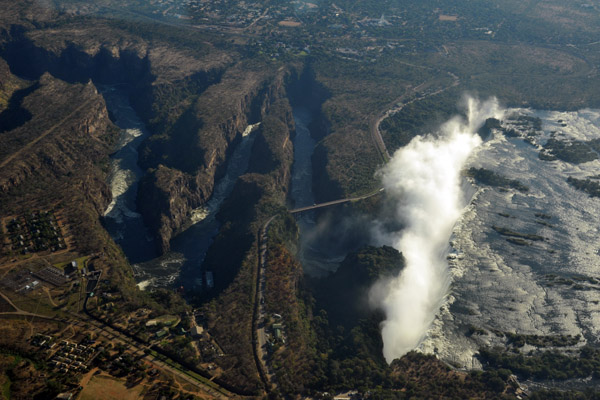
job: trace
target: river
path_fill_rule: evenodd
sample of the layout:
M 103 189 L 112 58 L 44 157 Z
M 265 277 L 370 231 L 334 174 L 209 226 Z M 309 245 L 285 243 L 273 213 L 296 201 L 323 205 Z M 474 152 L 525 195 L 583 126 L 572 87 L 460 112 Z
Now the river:
M 210 200 L 202 207 L 196 210 L 192 214 L 189 228 L 171 240 L 171 251 L 158 258 L 152 239 L 144 225 L 141 216 L 136 209 L 137 183 L 144 173 L 137 164 L 138 158 L 137 148 L 149 133 L 131 106 L 126 92 L 120 86 L 104 86 L 99 88 L 104 97 L 108 108 L 114 117 L 116 125 L 122 130 L 118 150 L 112 155 L 111 172 L 108 179 L 113 195 L 113 200 L 106 210 L 103 222 L 105 227 L 113 238 L 122 248 L 132 265 L 138 286 L 142 289 L 167 288 L 186 282 L 186 289 L 201 289 L 207 286 L 206 272 L 201 269 L 202 263 L 209 247 L 221 227 L 216 215 L 221 205 L 231 192 L 238 176 L 242 175 L 247 169 L 254 140 L 253 130 L 258 124 L 248 127 L 228 161 L 225 175 L 217 182 Z
M 600 332 L 600 288 L 598 267 L 600 260 L 598 245 L 600 241 L 600 200 L 577 190 L 567 183 L 567 177 L 596 179 L 600 166 L 599 160 L 576 164 L 559 160 L 545 161 L 538 156 L 542 147 L 551 137 L 567 143 L 575 139 L 581 143 L 600 138 L 600 111 L 560 112 L 517 109 L 510 113 L 530 117 L 540 117 L 543 129 L 530 137 L 506 137 L 499 133 L 479 148 L 472 159 L 471 166 L 485 168 L 522 183 L 529 190 L 501 189 L 476 184 L 477 192 L 455 227 L 451 241 L 450 270 L 453 280 L 451 292 L 427 337 L 421 345 L 422 350 L 468 368 L 480 366 L 478 358 L 473 357 L 481 346 L 507 346 L 507 339 L 500 332 L 547 336 L 565 335 L 580 336 L 581 340 L 572 349 L 588 343 L 598 345 Z M 498 227 L 543 238 L 534 240 L 515 240 L 499 234 Z M 468 334 L 472 326 L 480 330 L 478 334 Z M 526 352 L 534 348 L 527 345 L 522 350 Z
M 316 278 L 322 278 L 337 270 L 337 269 L 348 253 L 370 242 L 370 233 L 365 228 L 369 217 L 360 215 L 351 215 L 344 206 L 334 206 L 325 209 L 305 212 L 295 215 L 300 232 L 300 246 L 298 255 L 306 275 Z M 311 134 L 309 127 L 315 116 L 311 109 L 303 106 L 294 106 L 293 111 L 296 129 L 296 135 L 294 139 L 294 163 L 292 167 L 292 177 L 291 196 L 294 208 L 298 208 L 313 205 L 315 200 L 312 188 L 313 181 L 312 158 L 316 143 Z
M 113 198 L 104 213 L 103 224 L 116 243 L 120 245 L 131 263 L 139 262 L 154 258 L 157 256 L 153 241 L 144 224 L 141 215 L 137 212 L 136 201 L 138 182 L 143 175 L 143 171 L 138 165 L 138 147 L 149 134 L 145 126 L 131 106 L 123 85 L 98 85 L 98 89 L 102 94 L 115 123 L 121 130 L 120 136 L 116 151 L 111 155 L 111 168 L 108 179 Z

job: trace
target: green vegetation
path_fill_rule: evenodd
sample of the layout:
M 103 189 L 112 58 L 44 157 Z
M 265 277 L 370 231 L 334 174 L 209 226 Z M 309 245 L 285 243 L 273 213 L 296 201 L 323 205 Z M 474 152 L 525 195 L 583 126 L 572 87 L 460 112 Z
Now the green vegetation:
M 480 349 L 480 354 L 488 367 L 499 368 L 505 368 L 524 378 L 533 378 L 547 380 L 553 379 L 558 380 L 563 380 L 575 378 L 585 378 L 592 377 L 596 379 L 600 378 L 600 350 L 587 346 L 582 348 L 577 354 L 570 355 L 555 351 L 545 351 L 530 355 L 524 355 L 520 353 L 506 352 L 500 349 Z
M 513 117 L 509 119 L 513 124 L 518 126 L 523 129 L 527 129 L 533 132 L 542 131 L 542 122 L 541 118 L 525 115 L 520 114 L 515 118 Z
M 600 183 L 596 181 L 589 179 L 579 179 L 571 177 L 567 177 L 567 182 L 576 189 L 582 191 L 586 193 L 592 197 L 600 197 Z
M 201 268 L 215 272 L 216 287 L 210 292 L 191 294 L 191 301 L 200 307 L 208 329 L 226 353 L 217 362 L 228 382 L 256 394 L 261 390 L 252 358 L 250 333 L 253 298 L 256 293 L 257 234 L 268 217 L 280 214 L 271 231 L 270 253 L 268 307 L 284 314 L 288 342 L 273 358 L 282 391 L 287 394 L 345 388 L 371 392 L 371 398 L 445 397 L 449 398 L 498 397 L 511 387 L 506 369 L 467 374 L 449 370 L 431 357 L 411 354 L 388 367 L 382 359 L 378 325 L 383 316 L 368 309 L 364 301 L 367 286 L 384 274 L 395 274 L 402 265 L 401 255 L 389 248 L 367 248 L 349 256 L 338 272 L 316 285 L 313 303 L 292 253 L 298 231 L 292 219 L 285 214 L 285 195 L 289 188 L 291 118 L 285 92 L 295 73 L 288 64 L 306 62 L 314 69 L 311 86 L 328 93 L 317 118 L 323 133 L 314 156 L 316 193 L 319 200 L 370 192 L 378 185 L 373 173 L 382 165 L 369 133 L 375 120 L 393 107 L 405 106 L 380 124 L 390 151 L 400 148 L 416 136 L 434 131 L 438 123 L 457 113 L 457 96 L 467 89 L 483 96 L 496 95 L 506 104 L 550 109 L 600 105 L 598 64 L 600 56 L 589 40 L 599 34 L 597 7 L 549 0 L 542 7 L 530 2 L 380 1 L 324 1 L 317 4 L 274 2 L 189 1 L 186 5 L 143 1 L 119 3 L 109 0 L 101 9 L 101 19 L 80 2 L 70 2 L 59 12 L 49 8 L 40 13 L 36 2 L 6 2 L 2 15 L 1 55 L 10 46 L 20 54 L 31 50 L 36 70 L 58 72 L 65 78 L 73 71 L 57 71 L 64 64 L 93 63 L 88 53 L 99 52 L 91 69 L 122 64 L 140 76 L 130 79 L 134 103 L 154 133 L 140 149 L 142 166 L 149 167 L 148 178 L 146 221 L 162 238 L 165 251 L 172 231 L 176 231 L 188 210 L 206 201 L 241 130 L 250 121 L 262 121 L 248 172 L 240 180 L 218 216 L 223 225 Z M 6 215 L 25 209 L 62 209 L 78 254 L 102 254 L 97 264 L 106 280 L 98 288 L 117 297 L 106 317 L 120 319 L 128 312 L 147 305 L 157 314 L 184 312 L 187 308 L 178 296 L 165 290 L 143 295 L 135 287 L 128 263 L 97 220 L 109 200 L 105 182 L 108 152 L 116 136 L 105 120 L 91 125 L 83 117 L 64 124 L 60 138 L 52 137 L 1 174 L 0 210 Z M 3 69 L 0 81 L 0 112 L 10 108 L 12 128 L 34 124 L 4 137 L 0 156 L 4 160 L 72 110 L 72 104 L 85 104 L 89 96 L 76 96 L 84 85 L 62 85 L 49 77 L 29 95 L 25 95 Z M 549 143 L 541 156 L 579 162 L 593 159 L 599 143 Z M 505 134 L 523 136 L 532 143 L 541 127 L 541 119 L 516 115 Z M 527 191 L 524 185 L 486 170 L 474 170 L 473 177 L 484 184 Z M 160 346 L 195 363 L 188 339 L 181 337 Z M 544 237 L 493 227 L 511 243 L 525 245 Z M 513 343 L 561 344 L 552 338 L 516 336 Z M 501 123 L 489 119 L 479 133 L 484 137 Z M 600 188 L 576 181 L 568 182 L 593 195 Z M 82 115 L 103 115 L 100 101 Z M 91 130 L 78 137 L 83 119 Z M 34 310 L 36 300 L 27 299 L 27 309 Z
M 380 123 L 380 127 L 385 142 L 391 155 L 397 149 L 406 145 L 416 136 L 431 133 L 443 122 L 453 115 L 459 114 L 458 101 L 459 96 L 456 90 L 451 90 L 442 94 L 421 100 L 416 100 L 406 105 L 399 111 L 391 115 Z
M 17 252 L 22 254 L 26 254 L 31 252 L 56 251 L 67 248 L 63 235 L 62 230 L 58 223 L 55 215 L 51 212 L 45 211 L 40 212 L 26 212 L 18 218 L 14 218 L 7 223 L 8 236 L 11 242 L 11 253 Z
M 372 314 L 367 301 L 368 290 L 377 279 L 397 275 L 404 266 L 404 260 L 400 252 L 389 246 L 384 246 L 379 248 L 367 246 L 355 252 L 348 255 L 335 273 L 324 279 L 316 290 L 315 295 L 317 307 L 325 310 L 329 316 L 329 322 L 333 328 L 339 325 L 343 326 L 345 330 L 350 330 L 359 323 L 359 320 L 368 318 Z
M 542 241 L 546 239 L 541 236 L 533 234 L 527 234 L 516 232 L 504 227 L 492 226 L 492 229 L 498 233 L 503 236 L 507 236 L 510 238 L 520 239 L 522 240 L 524 239 L 532 241 Z
M 567 347 L 576 345 L 582 340 L 580 335 L 573 336 L 571 335 L 552 335 L 548 336 L 538 335 L 530 335 L 505 332 L 496 332 L 497 335 L 501 335 L 507 337 L 508 343 L 515 347 L 521 348 L 526 344 L 538 347 Z
M 274 344 L 271 349 L 271 361 L 278 385 L 281 392 L 291 394 L 303 392 L 307 389 L 305 385 L 313 379 L 314 358 L 314 336 L 312 335 L 309 316 L 311 311 L 306 303 L 307 297 L 302 284 L 302 267 L 294 258 L 287 248 L 274 236 L 275 240 L 269 245 L 265 277 L 266 282 L 265 301 L 265 306 L 269 315 L 279 314 L 282 318 L 276 322 L 282 324 L 285 338 L 284 345 Z
M 578 164 L 595 160 L 599 157 L 596 151 L 593 150 L 587 142 L 577 141 L 578 140 L 568 141 L 562 141 L 551 137 L 543 147 L 539 154 L 540 159 L 548 161 L 552 161 L 558 159 L 569 163 Z
M 508 188 L 512 188 L 517 190 L 521 192 L 528 192 L 529 188 L 518 181 L 509 179 L 501 175 L 489 170 L 483 168 L 479 168 L 471 167 L 467 172 L 467 176 L 472 177 L 478 183 L 486 185 L 495 187 Z
M 62 269 L 73 261 L 77 261 L 77 267 L 80 271 L 83 267 L 85 267 L 87 262 L 90 258 L 90 256 L 83 256 L 81 257 L 75 258 L 74 260 L 62 262 L 54 264 L 53 265 L 58 268 Z

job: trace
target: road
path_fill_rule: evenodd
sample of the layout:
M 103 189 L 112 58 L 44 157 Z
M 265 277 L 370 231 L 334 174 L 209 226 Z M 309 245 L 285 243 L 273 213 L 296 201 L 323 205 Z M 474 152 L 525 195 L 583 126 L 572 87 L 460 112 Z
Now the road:
M 153 354 L 146 354 L 146 350 L 149 350 L 149 346 L 139 343 L 110 326 L 91 318 L 86 320 L 80 319 L 78 315 L 70 314 L 77 319 L 72 322 L 75 325 L 84 327 L 86 330 L 90 330 L 110 341 L 118 340 L 126 344 L 129 351 L 135 355 L 138 354 L 139 358 L 182 379 L 194 386 L 200 391 L 220 399 L 229 399 L 238 397 L 223 388 L 216 389 L 208 385 L 186 373 L 186 368 L 171 360 L 168 361 L 174 365 L 168 364 L 164 361 L 155 357 Z M 213 385 L 218 386 L 214 381 Z
M 0 163 L 0 169 L 3 168 L 23 152 L 33 146 L 53 132 L 75 114 L 83 108 L 89 105 L 91 101 L 86 101 L 58 122 L 45 131 L 40 135 L 28 143 L 23 147 L 12 154 Z
M 268 355 L 266 350 L 267 342 L 267 337 L 265 329 L 265 320 L 266 314 L 264 302 L 264 291 L 266 283 L 265 278 L 265 274 L 267 251 L 268 229 L 269 226 L 276 216 L 272 216 L 264 224 L 259 234 L 258 246 L 259 254 L 258 260 L 257 283 L 253 320 L 253 341 L 255 360 L 259 374 L 268 392 L 277 387 L 273 379 L 274 375 L 268 363 Z
M 384 111 L 380 113 L 378 117 L 374 118 L 370 126 L 370 132 L 374 143 L 383 161 L 387 162 L 391 157 L 381 134 L 380 127 L 381 122 L 390 116 L 402 110 L 405 106 L 417 101 L 425 99 L 432 96 L 440 94 L 445 91 L 460 84 L 460 79 L 454 74 L 448 71 L 448 74 L 453 80 L 452 84 L 443 87 L 424 96 L 418 96 L 407 102 L 404 102 L 407 97 L 416 93 L 429 84 L 429 82 L 425 82 L 411 89 L 398 98 L 393 101 Z
M 15 311 L 0 312 L 0 316 L 21 316 L 35 318 L 39 318 L 51 320 L 56 319 L 53 317 L 43 315 L 22 310 L 11 301 L 4 293 L 0 292 L 0 297 L 6 301 Z
M 69 313 L 69 320 L 29 312 L 21 309 L 12 302 L 4 293 L 0 292 L 0 297 L 10 305 L 16 311 L 6 312 L 0 312 L 0 317 L 7 316 L 18 316 L 58 321 L 68 323 L 93 331 L 111 341 L 116 339 L 126 344 L 128 348 L 133 354 L 140 353 L 140 358 L 182 379 L 196 387 L 201 391 L 219 399 L 240 398 L 212 381 L 213 387 L 203 382 L 186 373 L 186 368 L 171 360 L 168 361 L 174 365 L 170 365 L 161 360 L 157 359 L 154 355 L 145 353 L 145 350 L 149 350 L 149 346 L 138 342 L 118 331 L 110 326 L 92 318 L 88 318 L 80 314 Z M 218 391 L 215 387 L 219 387 Z

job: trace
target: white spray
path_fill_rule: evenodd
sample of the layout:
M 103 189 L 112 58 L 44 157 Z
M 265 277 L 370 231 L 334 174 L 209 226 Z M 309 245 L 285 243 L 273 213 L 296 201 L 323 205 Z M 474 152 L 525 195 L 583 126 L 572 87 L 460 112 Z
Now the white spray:
M 438 135 L 414 138 L 407 146 L 398 150 L 381 172 L 382 180 L 387 193 L 396 203 L 395 217 L 403 223 L 404 229 L 397 233 L 376 232 L 381 242 L 387 243 L 403 253 L 407 264 L 399 276 L 390 280 L 378 282 L 370 291 L 370 302 L 384 311 L 386 319 L 382 324 L 383 353 L 388 362 L 400 357 L 418 346 L 426 334 L 448 291 L 450 280 L 447 262 L 448 242 L 453 228 L 465 205 L 461 189 L 460 172 L 472 151 L 482 142 L 476 130 L 490 117 L 501 119 L 503 113 L 495 98 L 480 104 L 476 99 L 466 98 L 467 120 L 456 116 L 441 126 Z

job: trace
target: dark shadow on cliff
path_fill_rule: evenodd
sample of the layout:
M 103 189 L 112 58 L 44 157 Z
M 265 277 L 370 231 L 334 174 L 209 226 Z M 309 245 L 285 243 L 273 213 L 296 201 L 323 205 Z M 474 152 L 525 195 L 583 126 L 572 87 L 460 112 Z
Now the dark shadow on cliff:
M 14 92 L 9 101 L 8 106 L 5 110 L 0 113 L 0 133 L 6 132 L 17 128 L 23 125 L 32 118 L 31 113 L 26 109 L 22 107 L 22 103 L 25 97 L 32 93 L 39 88 L 39 83 L 36 83 L 28 87 Z

